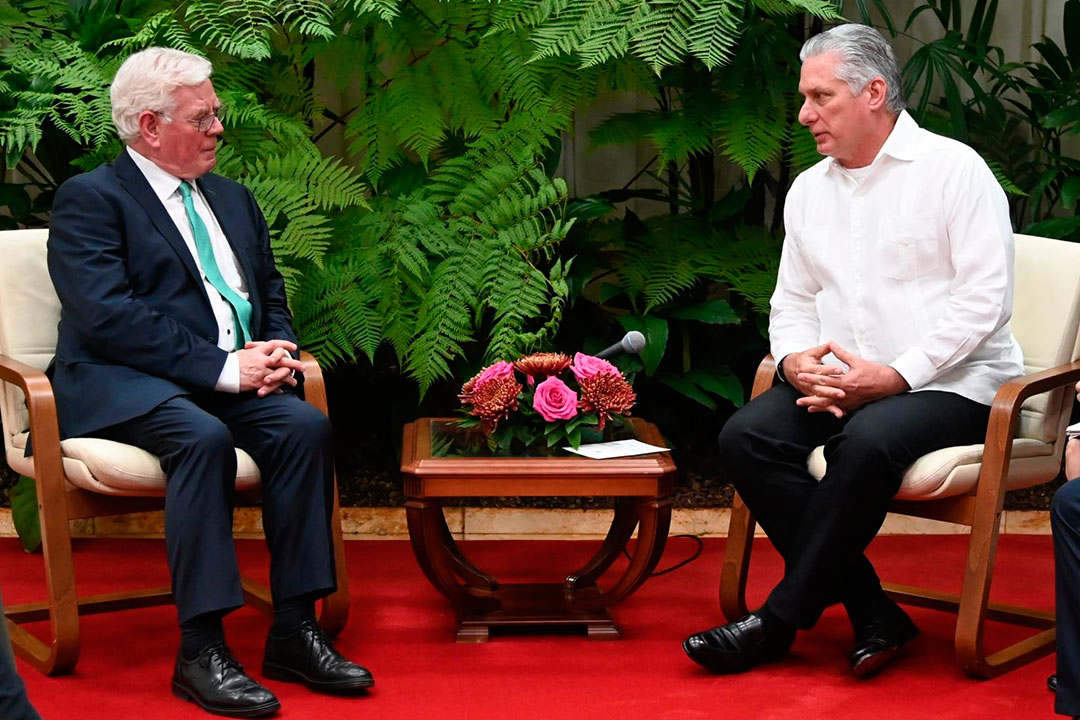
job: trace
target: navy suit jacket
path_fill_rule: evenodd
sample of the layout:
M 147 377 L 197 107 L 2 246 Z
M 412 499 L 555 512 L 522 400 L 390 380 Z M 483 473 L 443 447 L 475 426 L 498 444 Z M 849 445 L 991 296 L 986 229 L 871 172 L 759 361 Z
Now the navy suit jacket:
M 56 354 L 49 373 L 54 385 L 61 438 L 76 437 L 144 414 L 171 397 L 202 391 L 213 391 L 228 354 L 217 346 L 219 330 L 195 262 L 173 221 L 126 150 L 114 162 L 66 181 L 55 196 L 47 245 L 49 271 L 62 306 Z M 210 173 L 196 181 L 236 254 L 250 296 L 252 337 L 258 340 L 278 338 L 296 342 L 282 277 L 275 267 L 265 220 L 251 193 L 244 186 Z

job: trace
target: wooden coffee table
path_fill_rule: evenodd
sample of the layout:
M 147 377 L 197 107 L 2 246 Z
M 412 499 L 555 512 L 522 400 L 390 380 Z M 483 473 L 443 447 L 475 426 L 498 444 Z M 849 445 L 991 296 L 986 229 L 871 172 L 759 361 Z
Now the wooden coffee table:
M 405 425 L 402 458 L 409 534 L 417 562 L 433 585 L 449 599 L 456 612 L 458 642 L 485 642 L 491 628 L 552 628 L 562 626 L 585 626 L 589 638 L 617 639 L 620 634 L 607 610 L 634 592 L 649 577 L 663 551 L 669 527 L 675 466 L 668 452 L 599 461 L 583 457 L 431 457 L 432 425 L 450 422 L 449 418 L 427 418 Z M 595 557 L 560 583 L 503 583 L 473 564 L 453 538 L 445 522 L 443 503 L 447 497 L 614 496 L 615 510 L 611 526 Z M 625 571 L 608 589 L 601 588 L 596 582 L 627 546 L 636 526 L 639 534 Z M 632 419 L 635 436 L 644 443 L 665 446 L 656 427 L 640 419 Z

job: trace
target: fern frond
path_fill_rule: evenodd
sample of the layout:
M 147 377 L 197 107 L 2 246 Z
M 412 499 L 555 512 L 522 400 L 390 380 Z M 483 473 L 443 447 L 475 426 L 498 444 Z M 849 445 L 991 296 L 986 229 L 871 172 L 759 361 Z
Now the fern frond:
M 651 66 L 657 74 L 665 66 L 678 64 L 687 52 L 687 40 L 694 17 L 694 7 L 685 0 L 659 0 L 649 3 L 648 10 L 642 13 L 630 29 L 632 38 L 631 45 L 635 54 Z
M 690 53 L 699 59 L 711 70 L 726 64 L 730 59 L 740 31 L 739 22 L 742 3 L 738 3 L 733 0 L 727 0 L 720 2 L 698 2 L 696 15 L 691 23 L 690 30 L 687 40 Z
M 789 121 L 783 105 L 779 109 L 768 97 L 746 88 L 736 96 L 728 97 L 715 118 L 714 130 L 725 154 L 746 172 L 751 183 L 758 169 L 778 156 L 789 133 Z
M 358 15 L 362 15 L 366 13 L 372 12 L 376 14 L 385 22 L 390 22 L 398 17 L 400 0 L 351 0 L 347 3 Z
M 192 0 L 186 11 L 186 19 L 202 42 L 238 58 L 257 60 L 268 59 L 271 55 L 269 36 L 270 30 L 275 24 L 274 16 L 275 0 Z

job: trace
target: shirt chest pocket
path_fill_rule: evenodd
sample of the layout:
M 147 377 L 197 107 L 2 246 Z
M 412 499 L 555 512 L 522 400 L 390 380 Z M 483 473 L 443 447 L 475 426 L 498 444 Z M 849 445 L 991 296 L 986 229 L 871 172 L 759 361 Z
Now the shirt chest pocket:
M 881 218 L 879 225 L 879 244 L 882 273 L 887 277 L 902 281 L 910 281 L 934 271 L 938 266 L 943 241 L 932 219 L 922 219 L 914 217 L 892 218 Z

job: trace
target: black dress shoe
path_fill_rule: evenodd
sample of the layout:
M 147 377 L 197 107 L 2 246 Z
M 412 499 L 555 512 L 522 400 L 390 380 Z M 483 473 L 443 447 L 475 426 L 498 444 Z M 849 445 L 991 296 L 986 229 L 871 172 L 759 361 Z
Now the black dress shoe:
M 735 673 L 745 671 L 756 665 L 778 659 L 787 652 L 794 640 L 795 630 L 789 626 L 768 628 L 760 613 L 750 613 L 737 621 L 690 636 L 683 644 L 683 649 L 691 659 L 711 671 L 721 673 Z
M 877 672 L 884 666 L 908 643 L 918 634 L 918 629 L 907 615 L 902 610 L 899 615 L 888 621 L 873 621 L 856 630 L 856 643 L 849 656 L 849 660 L 853 674 L 861 679 Z
M 365 668 L 346 659 L 335 650 L 330 640 L 314 620 L 310 618 L 286 636 L 278 637 L 271 633 L 267 639 L 263 665 L 263 675 L 268 678 L 285 681 L 305 683 L 309 689 L 319 692 L 342 693 L 368 688 L 374 685 L 372 674 Z
M 1047 688 L 1050 692 L 1055 693 L 1057 692 L 1058 684 L 1058 677 L 1056 673 L 1048 676 L 1046 683 Z
M 280 709 L 280 702 L 270 691 L 246 675 L 243 669 L 222 642 L 205 647 L 193 660 L 186 660 L 178 653 L 172 680 L 172 691 L 175 696 L 197 704 L 209 713 L 230 717 L 249 718 L 268 716 Z

